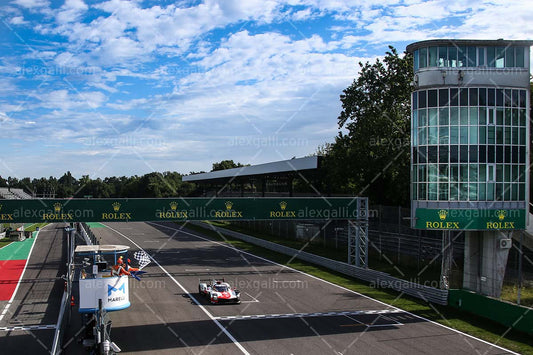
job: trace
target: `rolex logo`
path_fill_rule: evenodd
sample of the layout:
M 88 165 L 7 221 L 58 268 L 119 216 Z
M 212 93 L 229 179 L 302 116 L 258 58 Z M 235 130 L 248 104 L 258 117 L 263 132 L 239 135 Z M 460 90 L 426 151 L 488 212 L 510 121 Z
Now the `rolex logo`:
M 177 209 L 178 205 L 178 203 L 174 201 L 173 201 L 169 203 L 171 210 L 175 211 Z
M 61 211 L 62 205 L 61 203 L 57 202 L 55 204 L 54 202 L 53 208 L 54 206 L 54 211 L 57 213 Z
M 497 216 L 500 221 L 504 220 L 507 214 L 508 213 L 504 210 L 500 210 L 496 211 Z
M 438 211 L 438 213 L 440 220 L 445 220 L 448 214 L 448 211 L 442 209 Z
M 231 210 L 233 205 L 234 204 L 230 201 L 226 201 L 225 204 L 227 210 Z
M 120 210 L 121 204 L 118 202 L 114 202 L 112 205 L 114 211 L 117 212 Z
M 285 210 L 287 206 L 287 202 L 283 201 L 279 203 L 281 210 Z

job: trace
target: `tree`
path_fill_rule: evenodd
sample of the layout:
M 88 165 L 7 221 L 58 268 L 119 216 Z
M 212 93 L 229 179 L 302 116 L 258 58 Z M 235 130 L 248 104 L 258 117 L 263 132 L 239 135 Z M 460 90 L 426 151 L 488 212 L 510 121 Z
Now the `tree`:
M 373 63 L 359 64 L 361 69 L 359 75 L 340 97 L 342 105 L 342 111 L 338 119 L 339 128 L 344 128 L 348 133 L 339 132 L 334 143 L 326 147 L 326 155 L 324 165 L 328 182 L 335 192 L 347 193 L 369 197 L 372 203 L 408 205 L 409 200 L 410 140 L 410 105 L 411 83 L 413 75 L 412 56 L 406 53 L 401 57 L 392 46 L 383 59 Z
M 234 168 L 235 168 L 246 166 L 240 163 L 236 163 L 232 160 L 222 160 L 221 162 L 212 164 L 212 171 L 224 170 Z

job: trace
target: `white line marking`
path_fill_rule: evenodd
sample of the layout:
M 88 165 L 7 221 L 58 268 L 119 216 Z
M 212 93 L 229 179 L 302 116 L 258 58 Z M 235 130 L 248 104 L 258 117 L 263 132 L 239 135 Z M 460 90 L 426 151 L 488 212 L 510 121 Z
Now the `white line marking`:
M 204 271 L 208 271 L 211 269 L 185 269 L 185 271 L 194 272 Z
M 26 325 L 18 326 L 0 327 L 0 331 L 18 331 L 39 330 L 45 330 L 56 329 L 56 324 L 51 324 L 53 325 Z
M 299 280 L 274 280 L 271 282 L 276 283 L 300 283 L 304 281 Z
M 249 355 L 249 353 L 233 336 L 218 320 L 214 318 L 196 298 L 190 293 L 162 266 L 152 257 L 150 256 L 154 263 L 158 265 L 161 270 L 185 293 L 186 293 L 191 300 L 206 314 L 237 347 L 241 350 L 243 354 Z M 143 251 L 145 251 L 131 239 L 120 232 L 104 224 L 108 228 L 116 233 L 120 235 L 129 241 L 138 248 Z
M 362 324 L 363 323 L 348 316 L 349 315 L 360 315 L 381 314 L 396 313 L 396 310 L 379 310 L 377 311 L 359 311 L 327 312 L 299 313 L 277 314 L 251 315 L 223 316 L 215 317 L 215 319 L 222 320 L 238 320 L 261 319 L 290 318 L 313 317 L 327 317 L 342 316 L 347 317 Z
M 381 318 L 388 320 L 392 322 L 394 322 L 399 325 L 404 325 L 404 324 L 393 318 L 392 317 L 382 316 Z
M 13 302 L 16 294 L 20 285 L 20 283 L 24 276 L 27 266 L 29 263 L 32 252 L 34 247 L 37 242 L 38 235 L 42 229 L 44 229 L 46 226 L 36 232 L 32 246 L 30 250 L 23 270 L 17 283 L 17 285 L 9 301 L 8 302 L 5 306 L 3 311 L 0 316 L 0 321 L 2 321 L 6 314 L 7 314 L 8 310 Z
M 222 246 L 233 250 L 237 250 L 242 253 L 252 256 L 259 259 L 299 273 L 334 286 L 351 293 L 356 294 L 362 297 L 373 301 L 388 307 L 392 307 L 396 310 L 438 326 L 442 327 L 451 331 L 476 340 L 491 346 L 508 352 L 512 354 L 521 355 L 503 347 L 497 345 L 463 332 L 415 314 L 398 308 L 357 292 L 336 284 L 290 267 L 253 254 L 236 248 L 232 246 L 206 238 L 185 231 L 179 228 L 175 228 L 152 222 L 145 222 L 147 223 L 173 230 L 177 230 L 182 233 L 190 235 Z

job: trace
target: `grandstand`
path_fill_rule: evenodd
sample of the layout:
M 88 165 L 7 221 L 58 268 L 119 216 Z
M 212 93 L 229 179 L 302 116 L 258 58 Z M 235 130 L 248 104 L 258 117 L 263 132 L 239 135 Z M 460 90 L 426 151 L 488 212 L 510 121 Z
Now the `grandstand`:
M 0 199 L 9 199 L 13 200 L 14 199 L 31 199 L 34 197 L 26 193 L 23 189 L 15 188 L 0 188 Z

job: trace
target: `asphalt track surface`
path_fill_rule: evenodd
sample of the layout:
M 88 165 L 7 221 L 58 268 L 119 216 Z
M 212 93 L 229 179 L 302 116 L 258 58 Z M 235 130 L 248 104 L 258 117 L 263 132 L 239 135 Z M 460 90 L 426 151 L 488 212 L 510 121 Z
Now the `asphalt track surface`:
M 52 345 L 64 287 L 64 281 L 60 278 L 66 271 L 66 248 L 64 234 L 64 224 L 52 224 L 41 229 L 35 242 L 24 272 L 12 302 L 6 301 L 0 302 L 0 354 L 46 354 L 50 352 Z
M 131 246 L 131 251 L 143 249 L 156 260 L 147 266 L 141 282 L 130 279 L 130 299 L 132 306 L 126 310 L 109 313 L 112 322 L 111 339 L 127 354 L 355 354 L 429 354 L 438 353 L 461 354 L 502 354 L 511 352 L 504 349 L 428 321 L 330 283 L 213 241 L 196 232 L 189 231 L 171 223 L 108 223 L 106 228 L 92 229 L 103 244 L 123 244 Z M 198 278 L 224 278 L 241 291 L 242 303 L 238 305 L 212 305 L 198 294 Z M 69 354 L 81 353 L 74 336 L 65 344 L 64 353 Z M 83 331 L 73 326 L 71 332 L 79 334 Z

